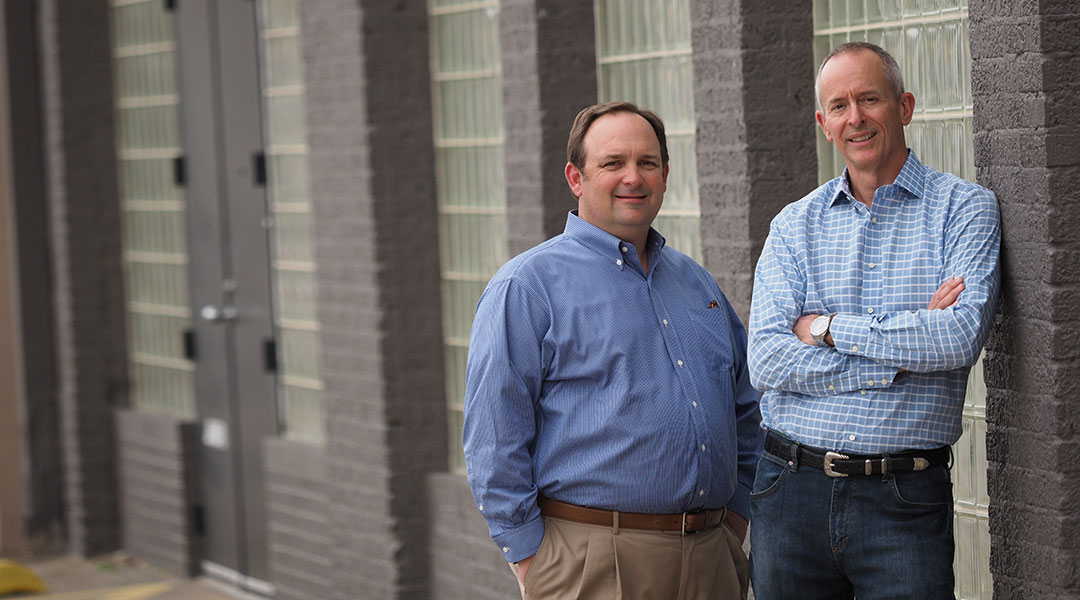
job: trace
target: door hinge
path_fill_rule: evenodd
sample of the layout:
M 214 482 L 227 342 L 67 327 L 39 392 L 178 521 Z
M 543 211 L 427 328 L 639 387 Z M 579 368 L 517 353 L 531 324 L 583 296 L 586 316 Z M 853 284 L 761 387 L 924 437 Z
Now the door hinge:
M 183 355 L 186 359 L 194 361 L 196 358 L 196 346 L 195 333 L 192 328 L 188 328 L 182 331 L 182 335 Z
M 186 168 L 185 159 L 183 155 L 173 158 L 173 165 L 174 183 L 178 186 L 184 186 L 186 183 Z
M 205 511 L 203 505 L 199 504 L 195 504 L 190 507 L 190 523 L 191 533 L 197 536 L 205 536 Z
M 278 362 L 276 348 L 276 341 L 272 338 L 268 338 L 263 341 L 263 347 L 264 369 L 268 372 L 277 372 L 278 366 Z
M 255 182 L 258 185 L 265 185 L 267 181 L 267 166 L 265 152 L 259 151 L 253 155 Z

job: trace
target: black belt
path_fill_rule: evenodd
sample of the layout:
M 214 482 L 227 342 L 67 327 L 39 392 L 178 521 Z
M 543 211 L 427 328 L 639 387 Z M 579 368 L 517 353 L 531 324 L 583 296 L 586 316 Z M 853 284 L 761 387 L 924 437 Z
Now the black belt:
M 767 435 L 764 448 L 766 452 L 788 461 L 792 461 L 799 465 L 820 468 L 830 477 L 834 477 L 883 475 L 895 472 L 911 472 L 922 471 L 930 467 L 948 465 L 950 460 L 950 447 L 944 446 L 929 450 L 919 450 L 873 455 L 843 454 L 802 445 L 770 430 Z

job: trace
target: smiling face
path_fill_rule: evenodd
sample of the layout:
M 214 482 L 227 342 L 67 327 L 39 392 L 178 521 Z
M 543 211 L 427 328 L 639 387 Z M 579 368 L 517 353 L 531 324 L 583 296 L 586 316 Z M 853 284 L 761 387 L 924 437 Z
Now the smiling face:
M 886 76 L 884 64 L 879 56 L 870 50 L 858 50 L 835 55 L 822 68 L 818 81 L 821 109 L 816 114 L 818 122 L 828 140 L 833 143 L 844 157 L 852 179 L 873 180 L 878 185 L 891 184 L 902 168 L 907 157 L 903 127 L 910 122 L 914 108 L 914 96 L 906 92 L 898 96 Z
M 660 144 L 653 128 L 642 116 L 628 111 L 604 114 L 592 123 L 583 139 L 585 153 L 583 170 L 568 163 L 564 171 L 572 192 L 579 198 L 579 217 L 619 238 L 633 243 L 639 251 L 643 248 L 649 229 L 661 206 L 669 167 L 662 164 Z

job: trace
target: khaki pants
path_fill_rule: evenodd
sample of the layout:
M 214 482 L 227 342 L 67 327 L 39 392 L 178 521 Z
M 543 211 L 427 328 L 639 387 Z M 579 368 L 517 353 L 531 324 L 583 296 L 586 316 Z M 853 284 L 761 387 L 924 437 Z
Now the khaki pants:
M 746 598 L 749 584 L 748 561 L 736 536 L 725 526 L 684 536 L 677 533 L 623 529 L 581 524 L 543 516 L 546 530 L 542 543 L 520 589 L 524 600 L 573 599 L 634 600 L 642 599 L 673 600 L 733 600 Z M 517 565 L 510 565 L 516 576 Z

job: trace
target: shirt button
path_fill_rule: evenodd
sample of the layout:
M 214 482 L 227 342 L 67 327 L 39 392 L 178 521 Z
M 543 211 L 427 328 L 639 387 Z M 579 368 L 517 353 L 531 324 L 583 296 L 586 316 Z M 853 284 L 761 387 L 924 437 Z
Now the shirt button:
M 872 307 L 868 307 L 867 310 L 868 314 L 872 314 L 874 313 L 874 309 Z
M 482 512 L 484 509 L 483 505 L 479 505 L 478 509 Z
M 849 440 L 854 441 L 856 440 L 856 435 L 852 434 L 850 435 L 849 436 Z
M 704 491 L 702 488 L 700 491 L 699 489 L 699 496 L 703 496 L 705 492 Z
M 872 262 L 870 263 L 868 263 L 868 268 L 872 269 L 875 268 L 876 264 Z
M 866 395 L 867 394 L 866 390 L 860 390 L 860 392 L 862 395 Z
M 668 326 L 669 325 L 669 321 L 667 319 L 663 319 L 663 321 L 662 321 L 664 326 Z
M 681 367 L 682 366 L 684 365 L 684 362 L 681 360 L 677 360 L 677 365 Z
M 869 380 L 867 383 L 867 385 L 871 387 L 875 385 L 875 381 L 873 380 Z
M 701 445 L 701 449 L 704 453 L 706 450 L 706 445 L 704 444 Z
M 692 401 L 692 406 L 696 408 L 698 405 L 696 401 Z
M 835 390 L 835 386 L 834 384 L 830 384 L 828 387 L 828 388 L 830 391 L 834 391 Z
M 857 345 L 853 345 L 851 349 L 852 352 L 857 352 L 859 351 L 859 347 Z
M 617 265 L 621 266 L 623 261 L 621 259 L 617 259 L 616 262 Z
M 629 250 L 624 246 L 622 246 L 621 249 L 622 252 L 626 252 Z
M 508 553 L 510 549 L 508 548 L 510 547 L 503 547 L 502 550 L 504 553 Z
M 877 218 L 876 217 L 872 217 L 871 222 L 875 224 L 878 222 Z

